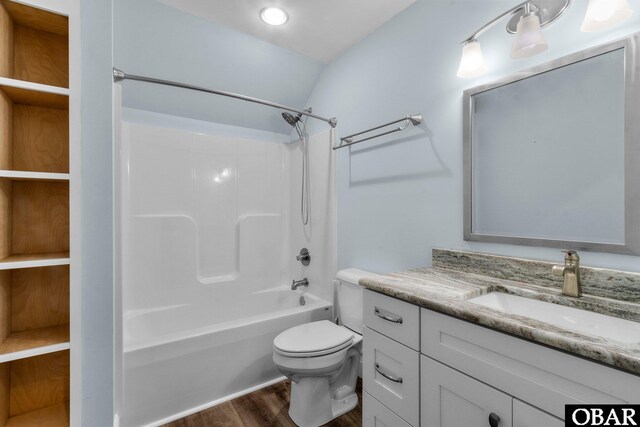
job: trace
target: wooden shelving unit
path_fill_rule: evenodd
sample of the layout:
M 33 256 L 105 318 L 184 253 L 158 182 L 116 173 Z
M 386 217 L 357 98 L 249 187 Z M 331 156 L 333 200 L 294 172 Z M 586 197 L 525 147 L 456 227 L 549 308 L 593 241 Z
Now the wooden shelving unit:
M 4 421 L 3 426 L 69 426 L 69 350 L 38 356 L 31 357 L 1 364 L 0 369 L 0 391 L 9 398 L 0 403 L 0 415 Z
M 69 280 L 70 276 L 69 241 L 69 65 L 68 21 L 67 17 L 8 0 L 0 0 L 0 427 L 15 426 L 69 426 Z

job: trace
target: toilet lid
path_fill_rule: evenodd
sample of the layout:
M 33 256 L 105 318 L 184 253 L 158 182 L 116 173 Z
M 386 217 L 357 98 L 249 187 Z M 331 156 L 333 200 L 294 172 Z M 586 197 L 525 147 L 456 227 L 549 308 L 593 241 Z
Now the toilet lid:
M 328 320 L 323 320 L 304 324 L 293 327 L 279 334 L 274 340 L 274 349 L 284 354 L 294 357 L 307 357 L 328 354 L 342 349 L 349 346 L 353 341 L 353 332 L 346 328 L 336 325 Z

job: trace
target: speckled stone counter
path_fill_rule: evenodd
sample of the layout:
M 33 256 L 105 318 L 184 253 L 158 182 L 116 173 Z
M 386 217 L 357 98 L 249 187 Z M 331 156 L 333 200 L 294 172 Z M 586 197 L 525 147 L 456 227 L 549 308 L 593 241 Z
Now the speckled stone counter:
M 584 278 L 583 289 L 585 293 L 579 299 L 561 295 L 562 279 L 551 275 L 551 263 L 510 258 L 483 254 L 435 249 L 433 253 L 433 267 L 383 275 L 359 280 L 360 284 L 372 290 L 436 311 L 565 351 L 636 374 L 640 376 L 640 342 L 630 345 L 603 338 L 578 333 L 526 317 L 510 314 L 469 302 L 469 298 L 496 291 L 518 295 L 622 318 L 640 323 L 640 274 L 584 267 L 580 270 Z

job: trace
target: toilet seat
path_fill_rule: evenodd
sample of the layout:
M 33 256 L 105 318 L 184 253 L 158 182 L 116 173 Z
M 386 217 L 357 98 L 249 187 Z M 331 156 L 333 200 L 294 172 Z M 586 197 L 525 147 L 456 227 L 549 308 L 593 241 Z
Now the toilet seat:
M 274 340 L 274 351 L 283 356 L 298 358 L 317 357 L 337 352 L 351 346 L 354 340 L 354 333 L 348 329 L 337 325 L 327 320 L 303 324 L 296 326 L 285 331 L 278 335 Z

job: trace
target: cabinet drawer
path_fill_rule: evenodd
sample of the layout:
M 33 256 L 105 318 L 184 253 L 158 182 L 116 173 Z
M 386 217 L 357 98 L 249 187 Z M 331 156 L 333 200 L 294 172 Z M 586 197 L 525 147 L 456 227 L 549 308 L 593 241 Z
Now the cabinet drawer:
M 425 356 L 421 356 L 421 427 L 444 427 L 489 426 L 491 416 L 500 427 L 512 427 L 512 397 L 463 374 Z M 540 427 L 545 424 L 536 426 Z
M 368 327 L 409 347 L 417 351 L 420 349 L 419 344 L 420 337 L 419 333 L 420 315 L 420 307 L 370 290 L 364 290 L 364 324 Z
M 421 309 L 421 335 L 422 353 L 509 394 L 564 420 L 564 404 L 594 403 L 621 404 L 637 401 L 640 388 L 640 377 L 611 368 L 553 349 L 429 310 Z
M 362 425 L 368 427 L 411 427 L 411 426 L 382 404 L 369 394 L 365 392 L 363 398 L 363 421 Z
M 419 421 L 419 353 L 366 327 L 365 326 L 363 345 L 363 368 L 364 390 L 413 426 L 417 426 Z
M 538 409 L 516 399 L 513 399 L 513 427 L 538 427 L 542 426 L 547 427 L 563 427 L 564 423 L 563 421 Z

